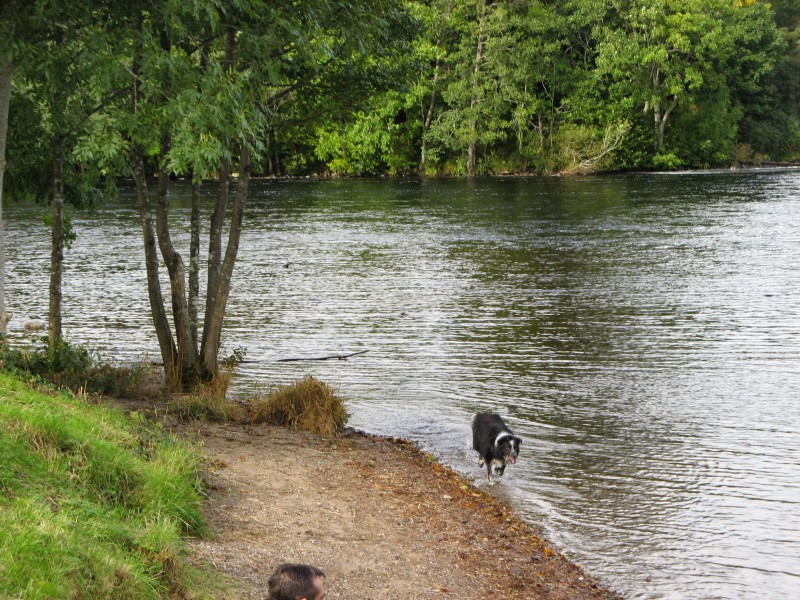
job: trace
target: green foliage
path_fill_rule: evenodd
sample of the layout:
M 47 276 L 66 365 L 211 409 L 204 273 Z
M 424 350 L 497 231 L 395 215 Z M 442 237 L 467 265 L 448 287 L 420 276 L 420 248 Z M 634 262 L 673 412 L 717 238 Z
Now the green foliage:
M 680 164 L 707 167 L 729 165 L 734 154 L 737 134 L 742 112 L 741 107 L 733 104 L 727 94 L 727 90 L 718 90 L 716 94 L 705 96 L 698 95 L 691 109 L 680 112 L 675 118 L 668 141 L 662 150 L 666 150 L 680 157 Z M 660 168 L 677 168 L 679 164 L 671 165 L 663 163 L 657 164 Z
M 13 28 L 18 56 L 13 80 L 12 107 L 10 111 L 8 150 L 10 167 L 8 181 L 12 197 L 49 201 L 53 196 L 54 156 L 59 149 L 63 159 L 64 201 L 78 207 L 92 207 L 102 198 L 96 186 L 102 177 L 118 174 L 119 159 L 112 169 L 109 164 L 115 151 L 114 144 L 95 144 L 92 152 L 80 149 L 80 143 L 88 138 L 97 121 L 103 119 L 101 108 L 111 103 L 126 78 L 113 43 L 115 32 L 101 11 L 86 10 L 86 4 L 71 1 L 59 3 L 36 3 L 21 10 L 26 16 L 26 24 L 15 23 Z
M 416 108 L 408 103 L 408 98 L 395 91 L 390 91 L 378 97 L 368 112 L 357 112 L 350 123 L 320 127 L 318 131 L 317 156 L 325 162 L 332 173 L 344 175 L 363 175 L 387 172 L 393 175 L 407 173 L 416 167 L 416 121 L 409 121 L 408 114 Z
M 652 163 L 655 168 L 663 170 L 671 170 L 679 168 L 684 164 L 678 156 L 671 152 L 660 151 L 652 157 Z
M 65 213 L 63 221 L 64 241 L 65 248 L 69 249 L 75 240 L 77 235 L 72 225 L 72 220 L 71 215 Z M 53 222 L 54 221 L 52 213 L 48 213 L 43 216 L 42 221 L 48 228 L 52 228 Z
M 138 417 L 127 418 L 121 411 L 86 404 L 67 395 L 44 395 L 5 375 L 0 375 L 0 568 L 0 594 L 4 597 L 51 598 L 87 597 L 158 598 L 182 588 L 188 569 L 181 561 L 182 534 L 202 532 L 198 470 L 201 458 L 193 449 L 173 439 Z
M 16 374 L 32 381 L 43 382 L 73 390 L 102 394 L 120 398 L 139 397 L 142 393 L 142 386 L 147 370 L 145 366 L 122 367 L 106 364 L 92 356 L 88 349 L 62 341 L 53 349 L 47 347 L 45 338 L 40 346 L 26 347 L 13 347 L 4 342 L 0 344 L 0 370 Z
M 6 154 L 7 163 L 4 181 L 4 196 L 16 200 L 35 200 L 39 201 L 47 199 L 50 192 L 50 180 L 48 176 L 51 168 L 48 158 L 50 154 L 46 145 L 46 132 L 42 114 L 43 107 L 39 105 L 34 92 L 29 86 L 14 84 L 9 111 L 9 124 Z
M 652 139 L 652 128 L 649 115 L 645 115 L 641 112 L 634 112 L 634 117 L 630 123 L 630 128 L 620 148 L 616 150 L 611 158 L 610 168 L 617 170 L 631 170 L 656 167 L 655 158 L 659 153 L 653 154 Z
M 72 373 L 85 373 L 91 366 L 92 360 L 88 350 L 80 346 L 73 346 L 65 341 L 51 352 L 46 346 L 23 348 L 17 348 L 11 347 L 4 343 L 2 347 L 3 354 L 2 359 L 4 368 L 17 370 L 26 372 L 34 376 L 43 377 L 67 372 Z
M 619 169 L 725 164 L 738 144 L 749 144 L 755 153 L 782 160 L 800 153 L 800 18 L 796 3 L 717 0 L 661 0 L 541 2 L 416 0 L 360 0 L 348 3 L 241 0 L 225 6 L 213 0 L 165 4 L 144 11 L 139 5 L 118 9 L 101 4 L 82 12 L 78 3 L 38 4 L 31 23 L 13 21 L 20 66 L 15 77 L 7 181 L 13 197 L 47 197 L 50 142 L 58 131 L 67 131 L 67 199 L 77 203 L 96 200 L 89 191 L 100 179 L 130 174 L 131 142 L 140 143 L 152 167 L 161 159 L 171 173 L 201 179 L 212 177 L 227 160 L 235 164 L 239 142 L 249 143 L 256 171 L 270 175 L 324 173 L 347 175 L 400 174 L 421 168 L 430 173 L 465 174 L 468 150 L 474 149 L 478 171 L 527 170 L 557 172 L 571 161 L 563 152 L 590 155 L 592 148 L 576 148 L 583 138 L 589 144 L 615 123 L 631 123 L 623 144 L 601 167 Z M 130 84 L 134 48 L 138 48 L 138 97 L 133 111 Z M 226 64 L 226 40 L 229 29 L 235 31 L 235 64 Z M 70 24 L 64 31 L 51 25 L 55 22 Z M 167 139 L 165 156 L 158 158 Z

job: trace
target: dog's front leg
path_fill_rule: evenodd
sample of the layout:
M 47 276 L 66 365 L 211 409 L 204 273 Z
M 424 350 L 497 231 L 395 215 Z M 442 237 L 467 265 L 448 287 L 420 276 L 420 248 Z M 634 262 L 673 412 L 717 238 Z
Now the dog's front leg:
M 486 464 L 487 468 L 487 472 L 489 485 L 494 485 L 495 483 L 492 476 L 492 462 L 490 461 Z

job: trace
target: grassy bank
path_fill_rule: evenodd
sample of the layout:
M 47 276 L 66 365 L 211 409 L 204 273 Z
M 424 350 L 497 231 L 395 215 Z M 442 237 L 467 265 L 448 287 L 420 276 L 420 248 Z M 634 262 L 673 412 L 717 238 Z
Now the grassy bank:
M 42 394 L 11 376 L 0 374 L 0 597 L 49 598 L 95 597 L 136 598 L 157 598 L 172 594 L 191 595 L 192 575 L 181 559 L 182 535 L 202 530 L 198 471 L 200 456 L 189 446 L 173 439 L 134 414 L 131 418 L 120 411 L 89 404 L 69 394 Z

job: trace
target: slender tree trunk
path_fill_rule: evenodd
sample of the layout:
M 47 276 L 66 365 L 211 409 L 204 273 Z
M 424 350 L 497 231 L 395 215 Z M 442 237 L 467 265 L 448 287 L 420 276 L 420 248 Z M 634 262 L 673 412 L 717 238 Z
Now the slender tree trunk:
M 219 174 L 219 189 L 210 225 L 207 267 L 207 278 L 206 301 L 200 350 L 202 376 L 209 379 L 216 374 L 217 360 L 210 363 L 206 360 L 209 350 L 209 338 L 214 309 L 218 301 L 219 283 L 222 260 L 222 230 L 229 198 L 230 163 L 227 159 L 223 158 Z M 224 68 L 227 70 L 233 67 L 235 47 L 235 29 L 229 28 L 226 36 Z
M 190 230 L 189 286 L 188 295 L 188 315 L 193 349 L 199 349 L 199 324 L 198 315 L 199 293 L 200 251 L 200 206 L 202 181 L 192 168 L 191 175 L 192 182 L 191 201 Z M 208 67 L 208 59 L 209 43 L 205 43 L 202 49 L 200 63 L 202 71 L 206 71 Z
M 179 383 L 179 366 L 177 362 L 178 352 L 170 327 L 164 305 L 159 278 L 159 260 L 157 250 L 157 242 L 150 198 L 145 173 L 142 153 L 138 145 L 134 144 L 132 152 L 132 164 L 136 186 L 137 202 L 140 212 L 140 217 L 143 233 L 148 290 L 151 311 L 158 340 L 167 383 L 176 387 Z
M 544 149 L 544 133 L 543 116 L 541 110 L 537 116 L 538 121 L 539 135 L 539 150 L 541 153 Z
M 663 133 L 661 127 L 661 108 L 660 103 L 656 102 L 653 108 L 653 149 L 657 152 L 663 144 Z
M 5 156 L 11 88 L 11 82 L 13 70 L 13 64 L 10 57 L 2 57 L 0 61 L 0 339 L 6 336 L 7 324 L 10 316 L 5 309 L 5 251 L 3 213 L 2 207 L 3 201 L 3 183 L 6 164 Z
M 271 154 L 272 150 L 272 138 L 271 131 L 269 131 L 266 136 L 266 138 L 264 141 L 265 146 L 264 149 L 264 154 L 266 158 L 267 162 L 266 167 L 266 175 L 274 175 L 274 171 L 272 158 Z
M 189 283 L 189 296 L 188 301 L 190 326 L 192 338 L 192 344 L 194 348 L 198 348 L 198 333 L 199 323 L 198 318 L 200 251 L 200 199 L 201 183 L 193 180 L 191 197 L 190 240 Z
M 216 201 L 210 224 L 207 269 L 207 279 L 206 302 L 200 351 L 201 356 L 205 356 L 213 310 L 216 303 L 219 284 L 219 276 L 222 260 L 222 230 L 229 197 L 230 166 L 228 160 L 222 160 L 219 176 L 219 187 Z M 213 376 L 214 370 L 209 371 L 204 369 L 206 376 Z
M 427 142 L 426 136 L 431 124 L 436 100 L 438 77 L 439 79 L 440 65 L 438 58 L 434 68 L 434 74 L 431 91 L 431 95 L 422 125 L 422 129 L 419 170 L 420 174 L 424 174 L 426 164 Z
M 265 142 L 264 155 L 267 161 L 267 173 L 272 176 L 277 176 L 277 165 L 275 164 L 275 160 L 277 153 L 276 142 L 274 132 L 274 119 L 271 115 L 269 119 L 268 129 Z
M 474 174 L 476 163 L 476 142 L 474 138 L 475 127 L 475 123 L 473 122 L 470 127 L 473 137 L 469 141 L 468 145 L 467 160 L 467 176 L 470 177 L 474 176 Z
M 169 175 L 167 163 L 171 142 L 169 135 L 164 131 L 161 138 L 159 160 L 156 223 L 156 233 L 158 245 L 169 274 L 171 306 L 176 339 L 172 340 L 170 351 L 176 350 L 172 363 L 174 369 L 170 382 L 174 387 L 184 389 L 197 379 L 197 346 L 193 343 L 192 324 L 189 309 L 185 267 L 182 256 L 176 251 L 170 235 L 168 219 L 169 205 Z M 161 30 L 160 46 L 165 55 L 170 54 L 172 45 L 166 30 Z M 165 98 L 170 96 L 170 81 L 168 76 L 162 82 L 161 93 Z M 160 311 L 165 313 L 163 303 Z
M 242 142 L 240 151 L 239 170 L 236 194 L 232 211 L 230 229 L 225 256 L 219 274 L 218 288 L 215 295 L 215 302 L 211 309 L 210 318 L 205 327 L 206 340 L 202 357 L 204 370 L 214 374 L 218 373 L 222 325 L 230 290 L 232 275 L 237 255 L 241 232 L 244 209 L 248 188 L 251 166 L 250 152 L 246 142 Z
M 159 261 L 152 205 L 147 184 L 142 147 L 134 141 L 131 150 L 131 160 L 142 229 L 149 301 L 165 374 L 166 383 L 174 388 L 180 384 L 180 373 L 177 348 L 172 333 L 164 305 L 159 276 Z M 141 96 L 139 85 L 139 76 L 142 48 L 138 38 L 142 35 L 143 17 L 140 13 L 134 20 L 134 29 L 137 34 L 132 63 L 132 112 L 136 114 Z
M 57 132 L 54 136 L 52 151 L 52 183 L 53 187 L 52 208 L 51 245 L 51 259 L 49 297 L 48 343 L 50 351 L 54 352 L 62 340 L 62 292 L 64 249 L 64 191 L 63 168 L 63 138 Z
M 158 182 L 157 215 L 156 219 L 158 244 L 169 274 L 171 289 L 171 302 L 175 332 L 177 339 L 177 363 L 180 368 L 179 377 L 183 387 L 195 379 L 195 368 L 197 361 L 197 349 L 192 344 L 191 324 L 187 299 L 186 276 L 183 260 L 180 254 L 175 250 L 169 230 L 168 219 L 169 197 L 169 174 L 166 166 L 169 141 L 166 135 L 162 140 Z
M 671 112 L 676 108 L 678 101 L 678 94 L 672 96 L 672 98 L 668 107 L 664 111 L 660 101 L 656 101 L 653 106 L 653 148 L 655 152 L 658 152 L 664 143 L 666 125 Z M 655 65 L 651 67 L 651 76 L 652 88 L 655 96 L 663 88 L 663 84 L 659 67 Z M 647 101 L 645 104 L 645 111 L 648 107 Z
M 475 114 L 476 108 L 479 103 L 479 92 L 478 90 L 485 43 L 486 42 L 484 28 L 487 9 L 486 0 L 482 0 L 481 5 L 478 26 L 477 47 L 474 68 L 473 93 L 470 103 L 470 121 L 469 126 L 470 136 L 468 141 L 467 156 L 467 174 L 470 178 L 474 175 L 476 163 L 477 131 L 477 118 Z
M 677 104 L 678 97 L 674 96 L 672 101 L 666 110 L 662 114 L 660 104 L 656 104 L 654 108 L 654 149 L 656 152 L 664 145 L 665 130 L 668 119 Z

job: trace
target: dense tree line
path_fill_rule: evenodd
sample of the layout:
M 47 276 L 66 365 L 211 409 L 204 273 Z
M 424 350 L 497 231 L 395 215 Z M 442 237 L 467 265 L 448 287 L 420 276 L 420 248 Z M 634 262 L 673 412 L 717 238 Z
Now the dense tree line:
M 167 375 L 177 386 L 212 378 L 218 369 L 221 329 L 251 175 L 473 174 L 511 172 L 558 173 L 728 165 L 800 158 L 800 5 L 792 0 L 500 0 L 151 0 L 4 0 L 0 5 L 0 196 L 47 198 L 53 208 L 49 338 L 53 348 L 61 341 L 61 264 L 72 233 L 65 204 L 89 204 L 121 175 L 136 181 L 152 311 Z M 169 189 L 175 175 L 189 178 L 195 188 L 188 261 L 172 244 L 168 223 Z M 219 181 L 217 201 L 210 219 L 204 312 L 200 315 L 200 184 L 211 178 Z M 163 263 L 169 273 L 170 290 L 163 295 L 157 274 Z M 5 325 L 3 294 L 0 288 L 0 335 Z M 4 259 L 0 234 L 0 283 Z
M 406 8 L 419 20 L 420 28 L 405 59 L 404 84 L 372 99 L 368 110 L 347 114 L 332 114 L 326 122 L 315 123 L 315 152 L 331 171 L 341 173 L 411 172 L 461 174 L 511 172 L 589 172 L 601 169 L 619 170 L 714 166 L 792 160 L 800 157 L 800 5 L 792 0 L 779 0 L 771 4 L 755 0 L 590 0 L 529 1 L 497 0 L 406 2 Z M 281 139 L 288 147 L 299 131 L 283 130 Z
M 116 118 L 100 96 L 124 81 L 123 62 L 131 75 L 131 45 L 136 35 L 148 36 L 149 21 L 164 20 L 161 68 L 171 81 L 159 83 L 175 136 L 185 142 L 203 130 L 202 143 L 172 144 L 170 172 L 210 174 L 226 152 L 211 131 L 222 126 L 224 111 L 247 111 L 241 96 L 244 76 L 260 78 L 261 108 L 248 125 L 259 148 L 253 156 L 252 173 L 270 175 L 408 173 L 586 172 L 594 170 L 717 166 L 745 162 L 794 160 L 800 155 L 800 7 L 792 0 L 506 0 L 425 0 L 367 3 L 194 0 L 190 3 L 134 1 L 123 6 L 107 2 L 8 1 L 3 3 L 2 27 L 17 33 L 7 36 L 17 60 L 9 151 L 15 156 L 12 190 L 42 179 L 31 175 L 48 153 L 40 145 L 60 120 L 67 129 L 79 123 L 92 129 L 76 147 L 81 185 L 64 188 L 67 196 L 93 187 L 85 171 L 119 172 L 120 146 L 128 142 L 124 135 L 103 138 Z M 262 52 L 226 89 L 206 89 L 215 66 L 208 57 L 223 50 L 222 32 L 233 21 L 246 21 L 246 30 L 234 28 L 243 52 Z M 145 29 L 138 35 L 130 23 L 135 13 L 143 14 Z M 70 85 L 81 101 L 63 92 Z

